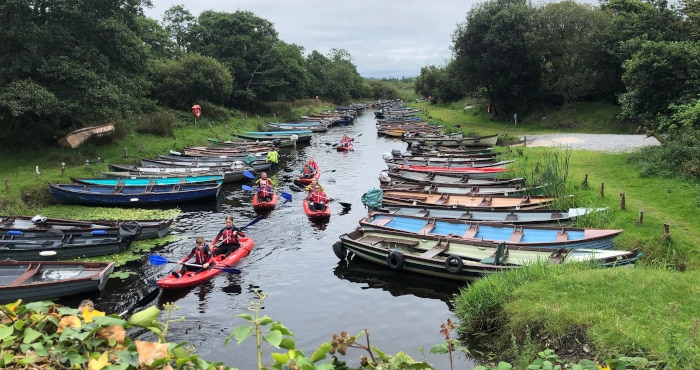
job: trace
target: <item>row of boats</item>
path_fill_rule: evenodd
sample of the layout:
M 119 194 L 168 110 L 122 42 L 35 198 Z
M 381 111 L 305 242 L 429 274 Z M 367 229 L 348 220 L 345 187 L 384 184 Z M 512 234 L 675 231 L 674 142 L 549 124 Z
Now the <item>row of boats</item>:
M 547 185 L 527 186 L 523 178 L 506 178 L 512 160 L 498 160 L 498 153 L 492 150 L 495 138 L 406 131 L 402 133 L 401 140 L 408 144 L 410 152 L 395 150 L 382 156 L 388 168 L 379 175 L 380 187 L 371 189 L 363 196 L 363 204 L 371 210 L 353 231 L 343 234 L 332 248 L 339 259 L 360 258 L 395 270 L 461 281 L 470 281 L 495 272 L 517 268 L 536 262 L 556 264 L 586 261 L 601 266 L 631 266 L 642 256 L 636 251 L 615 250 L 614 240 L 623 230 L 615 229 L 582 228 L 571 226 L 577 218 L 597 212 L 606 212 L 605 208 L 572 208 L 564 210 L 549 210 L 555 198 L 544 195 Z M 384 109 L 383 116 L 399 120 L 401 108 Z M 406 117 L 416 114 L 407 109 Z
M 301 123 L 280 124 L 278 131 L 235 133 L 237 141 L 213 143 L 207 147 L 186 147 L 180 152 L 171 152 L 156 158 L 142 159 L 140 165 L 124 164 L 109 164 L 109 169 L 99 178 L 71 178 L 71 183 L 63 184 L 48 183 L 51 193 L 57 203 L 93 206 L 143 207 L 179 204 L 192 201 L 214 200 L 219 197 L 223 183 L 240 181 L 255 177 L 254 173 L 269 170 L 272 165 L 267 159 L 267 154 L 280 148 L 310 141 L 311 133 L 319 130 L 301 130 Z M 38 216 L 0 217 L 0 304 L 22 299 L 26 301 L 49 299 L 102 290 L 114 268 L 113 262 L 66 261 L 119 253 L 129 248 L 133 241 L 163 237 L 170 232 L 174 220 L 133 220 L 123 221 L 58 219 Z M 240 238 L 241 247 L 227 257 L 217 256 L 214 266 L 199 273 L 190 272 L 179 278 L 170 274 L 156 282 L 161 289 L 176 289 L 197 284 L 222 272 L 237 273 L 233 266 L 254 248 L 253 238 Z M 304 125 L 311 126 L 314 121 L 320 126 L 352 124 L 357 107 L 348 107 L 347 111 L 306 118 Z M 275 202 L 254 202 L 254 206 L 273 207 Z M 286 200 L 291 200 L 291 194 L 281 193 Z M 246 227 L 260 220 L 261 216 L 250 222 Z

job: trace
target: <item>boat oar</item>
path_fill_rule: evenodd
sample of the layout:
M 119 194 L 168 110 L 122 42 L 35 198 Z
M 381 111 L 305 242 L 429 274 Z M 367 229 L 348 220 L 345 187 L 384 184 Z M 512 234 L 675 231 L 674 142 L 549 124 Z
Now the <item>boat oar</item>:
M 160 288 L 158 287 L 150 292 L 141 299 L 134 304 L 130 306 L 125 310 L 118 315 L 122 318 L 127 315 L 134 311 L 136 308 L 144 306 L 149 303 L 153 301 L 157 297 L 160 292 Z
M 243 173 L 244 176 L 251 179 L 254 179 L 255 177 L 252 173 L 246 170 L 244 170 Z
M 281 192 L 280 194 L 285 200 L 285 202 L 291 202 L 292 200 L 292 195 L 288 193 L 284 192 Z
M 161 265 L 169 263 L 175 263 L 174 261 L 170 261 L 166 258 L 162 256 L 158 255 L 150 255 L 149 258 L 149 263 L 156 265 Z M 214 266 L 210 266 L 210 268 L 217 269 L 228 273 L 235 274 L 240 274 L 241 270 L 234 268 L 220 267 Z M 186 263 L 185 265 L 193 267 L 201 267 L 201 265 L 197 264 Z

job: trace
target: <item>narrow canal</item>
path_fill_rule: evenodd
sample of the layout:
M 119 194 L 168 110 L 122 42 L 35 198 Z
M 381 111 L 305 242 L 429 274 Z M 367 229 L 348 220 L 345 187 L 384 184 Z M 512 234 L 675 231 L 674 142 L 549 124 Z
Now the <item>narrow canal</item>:
M 326 133 L 315 134 L 310 145 L 282 150 L 279 169 L 272 176 L 284 191 L 293 195 L 293 201 L 277 207 L 268 216 L 246 230 L 247 235 L 255 240 L 255 248 L 237 267 L 243 271 L 240 275 L 220 274 L 210 281 L 190 289 L 162 292 L 154 303 L 174 302 L 178 309 L 173 315 L 186 320 L 172 322 L 166 337 L 172 342 L 187 341 L 205 358 L 242 369 L 255 369 L 257 362 L 254 337 L 238 346 L 234 340 L 224 346 L 224 341 L 236 326 L 247 324 L 237 314 L 244 313 L 257 298 L 255 291 L 267 293 L 261 313 L 281 322 L 294 333 L 297 347 L 309 355 L 323 342 L 332 340 L 332 334 L 346 331 L 353 336 L 364 328 L 369 331 L 371 344 L 391 355 L 403 350 L 417 360 L 424 358 L 437 369 L 449 369 L 449 357 L 427 353 L 432 346 L 444 341 L 439 325 L 449 318 L 454 319 L 450 300 L 463 284 L 410 275 L 359 260 L 339 261 L 331 247 L 341 234 L 352 231 L 366 212 L 360 198 L 368 189 L 379 186 L 378 175 L 385 166 L 381 155 L 395 149 L 406 149 L 406 144 L 397 139 L 387 139 L 376 135 L 375 120 L 372 110 L 367 110 L 350 126 L 333 128 Z M 224 186 L 224 200 L 218 210 L 184 212 L 176 221 L 174 233 L 183 237 L 182 241 L 169 244 L 154 252 L 173 260 L 180 259 L 188 253 L 198 235 L 210 241 L 223 226 L 226 214 L 233 215 L 237 226 L 241 227 L 257 216 L 250 205 L 252 193 L 241 190 L 242 182 Z M 332 216 L 327 224 L 314 224 L 303 213 L 301 200 L 304 194 L 291 191 L 292 178 L 310 155 L 318 162 L 323 174 L 319 181 L 331 198 Z M 112 280 L 96 302 L 98 308 L 120 312 L 153 289 L 149 281 L 166 275 L 174 265 L 150 266 L 144 257 L 142 265 L 132 267 L 139 274 L 125 282 Z M 338 142 L 345 132 L 355 138 L 355 152 L 337 153 L 330 144 Z M 341 359 L 356 367 L 363 350 L 353 349 Z M 474 364 L 462 355 L 456 359 L 455 369 L 470 369 Z M 351 203 L 352 208 L 343 210 L 338 202 Z M 264 364 L 270 364 L 269 350 L 263 356 Z M 138 334 L 144 341 L 149 334 Z

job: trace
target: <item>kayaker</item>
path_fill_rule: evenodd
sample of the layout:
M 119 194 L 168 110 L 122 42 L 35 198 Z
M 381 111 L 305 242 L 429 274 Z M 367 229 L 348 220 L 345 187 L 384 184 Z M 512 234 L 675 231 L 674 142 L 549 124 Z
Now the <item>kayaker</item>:
M 204 270 L 214 263 L 214 258 L 210 248 L 205 245 L 205 241 L 203 237 L 199 236 L 195 240 L 196 245 L 192 250 L 189 255 L 182 260 L 178 261 L 178 265 L 184 265 L 177 271 L 173 272 L 173 275 L 178 278 L 182 277 L 188 270 L 196 273 Z M 195 258 L 195 264 L 201 266 L 198 267 L 185 264 L 193 255 Z
M 342 138 L 340 142 L 339 146 L 344 147 L 348 147 L 350 144 L 354 139 L 349 137 L 347 133 L 345 133 Z
M 258 190 L 257 194 L 259 200 L 266 201 L 271 201 L 273 193 L 273 189 L 275 185 L 273 181 L 267 177 L 267 172 L 261 172 L 260 178 L 256 180 L 255 184 L 258 186 Z
M 267 153 L 266 158 L 266 162 L 272 164 L 273 168 L 277 166 L 278 162 L 278 150 L 279 150 L 276 146 L 275 148 Z
M 316 184 L 311 190 L 307 198 L 309 209 L 313 211 L 325 211 L 326 207 L 326 203 L 330 200 L 326 195 L 326 193 L 322 190 L 320 185 Z
M 211 242 L 210 247 L 213 249 L 217 242 L 221 240 L 221 244 L 214 250 L 214 257 L 223 254 L 227 257 L 241 246 L 238 241 L 238 236 L 245 237 L 245 233 L 234 226 L 233 216 L 227 215 L 225 221 L 226 225 Z
M 312 178 L 310 184 L 305 187 L 305 189 L 307 192 L 311 192 L 315 187 L 315 186 L 319 186 L 321 190 L 321 191 L 325 191 L 323 187 L 319 184 L 317 179 L 316 178 Z
M 298 176 L 299 179 L 305 179 L 312 178 L 316 172 L 308 160 L 307 160 L 304 165 Z
M 317 172 L 319 169 L 319 167 L 317 163 L 314 159 L 313 157 L 309 157 L 308 161 L 309 161 L 311 167 Z

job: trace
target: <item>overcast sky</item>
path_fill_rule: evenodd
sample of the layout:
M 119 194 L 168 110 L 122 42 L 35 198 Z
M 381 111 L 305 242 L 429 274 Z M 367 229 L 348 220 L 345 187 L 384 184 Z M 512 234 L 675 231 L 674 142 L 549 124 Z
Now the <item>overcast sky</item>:
M 360 75 L 364 77 L 385 78 L 415 77 L 419 75 L 421 67 L 430 65 L 443 66 L 451 56 L 452 35 L 473 5 L 482 1 L 472 0 L 322 0 L 152 0 L 154 8 L 144 10 L 148 17 L 161 21 L 163 13 L 173 5 L 182 5 L 194 16 L 198 16 L 202 11 L 209 10 L 232 13 L 238 10 L 253 12 L 257 16 L 272 22 L 282 41 L 304 47 L 306 55 L 315 50 L 327 56 L 331 48 L 347 50 L 351 55 Z

